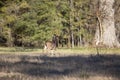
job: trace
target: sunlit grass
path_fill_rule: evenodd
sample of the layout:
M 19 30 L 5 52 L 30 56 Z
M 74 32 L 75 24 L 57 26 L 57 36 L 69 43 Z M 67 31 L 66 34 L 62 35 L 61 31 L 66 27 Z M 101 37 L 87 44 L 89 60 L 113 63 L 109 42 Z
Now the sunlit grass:
M 77 48 L 57 48 L 55 52 L 56 53 L 58 53 L 71 54 L 69 55 L 74 54 L 72 55 L 76 54 L 80 54 L 83 55 L 81 54 L 86 55 L 93 54 L 97 54 L 98 51 L 99 53 L 100 54 L 120 54 L 120 49 L 118 48 L 98 48 L 98 50 L 96 48 L 92 47 L 81 47 Z M 43 49 L 39 48 L 29 48 L 15 47 L 0 47 L 0 53 L 43 53 Z
M 17 54 L 22 53 L 42 53 L 44 51 L 42 49 L 36 48 L 28 48 L 16 47 L 0 47 L 0 53 L 19 53 Z
M 75 54 L 85 54 L 83 55 L 95 54 L 99 53 L 100 54 L 120 54 L 120 49 L 118 48 L 100 48 L 96 49 L 98 48 L 88 47 L 81 47 L 81 48 L 67 49 L 58 49 L 58 52 L 68 53 Z

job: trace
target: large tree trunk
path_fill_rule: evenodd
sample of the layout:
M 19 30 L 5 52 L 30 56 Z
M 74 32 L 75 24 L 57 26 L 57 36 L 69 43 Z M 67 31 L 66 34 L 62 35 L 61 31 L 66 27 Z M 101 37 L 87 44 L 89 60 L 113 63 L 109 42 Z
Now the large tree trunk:
M 113 6 L 114 4 L 114 0 L 100 0 L 99 10 L 99 14 L 97 16 L 99 24 L 97 29 L 96 30 L 96 36 L 95 37 L 96 41 L 96 45 L 100 45 L 98 44 L 100 43 L 106 46 L 111 47 L 116 47 L 114 46 L 119 47 L 120 47 L 120 45 L 117 39 L 115 31 L 115 27 L 114 12 Z

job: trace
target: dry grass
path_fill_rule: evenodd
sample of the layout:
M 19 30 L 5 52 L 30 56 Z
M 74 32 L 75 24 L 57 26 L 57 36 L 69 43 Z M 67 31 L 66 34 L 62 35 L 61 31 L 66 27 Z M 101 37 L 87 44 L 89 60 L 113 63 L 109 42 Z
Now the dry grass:
M 48 52 L 48 54 L 43 54 L 43 50 L 41 49 L 37 49 L 19 48 L 2 48 L 4 47 L 0 48 L 0 80 L 119 80 L 120 78 L 120 49 L 114 49 L 100 48 L 98 49 L 100 54 L 101 55 L 97 55 L 97 51 L 96 48 L 87 48 L 81 47 L 83 48 L 67 49 L 57 49 L 54 54 L 54 55 L 51 56 Z
M 70 49 L 66 48 L 60 48 L 55 51 L 55 53 L 65 56 L 68 55 L 66 56 L 71 55 L 82 55 L 80 54 L 86 55 L 90 55 L 91 54 L 96 55 L 97 53 L 97 49 L 92 47 L 81 47 L 79 48 Z M 43 54 L 43 49 L 35 48 L 29 48 L 15 47 L 9 48 L 11 47 L 0 47 L 0 54 L 4 54 L 2 53 L 7 54 L 9 53 L 10 55 L 11 53 L 14 54 L 29 54 L 32 53 L 30 54 L 39 53 Z M 98 52 L 101 54 L 115 54 L 120 55 L 120 48 L 98 48 Z
M 120 55 L 110 54 L 104 55 L 81 55 L 76 53 L 74 53 L 78 55 L 70 55 L 72 53 L 68 53 L 69 55 L 65 55 L 65 53 L 60 53 L 53 56 L 52 57 L 47 54 L 45 55 L 40 53 L 34 54 L 36 53 L 15 54 L 7 53 L 9 54 L 2 54 L 1 52 L 0 57 L 0 80 L 119 80 L 120 78 Z

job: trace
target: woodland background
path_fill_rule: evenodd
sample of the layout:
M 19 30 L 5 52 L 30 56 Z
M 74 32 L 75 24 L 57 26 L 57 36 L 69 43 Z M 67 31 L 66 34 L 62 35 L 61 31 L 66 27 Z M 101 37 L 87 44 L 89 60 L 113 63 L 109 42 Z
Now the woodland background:
M 65 47 L 70 48 L 85 46 L 94 46 L 95 42 L 94 42 L 97 25 L 97 13 L 99 5 L 98 0 L 50 0 L 0 0 L 0 46 L 15 47 L 15 46 L 20 47 L 35 47 L 42 48 L 45 42 L 45 41 L 54 40 L 58 48 L 59 47 Z M 113 6 L 115 10 L 115 26 L 116 30 L 115 30 L 117 37 L 117 38 L 120 43 L 120 0 L 115 0 L 114 6 Z

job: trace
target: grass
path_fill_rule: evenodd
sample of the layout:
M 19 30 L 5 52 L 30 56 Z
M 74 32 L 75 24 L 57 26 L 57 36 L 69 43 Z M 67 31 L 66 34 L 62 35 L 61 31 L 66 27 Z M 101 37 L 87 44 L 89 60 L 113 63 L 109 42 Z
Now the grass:
M 120 78 L 120 55 L 99 55 L 101 56 L 95 55 L 87 55 L 89 56 L 84 55 L 74 56 L 75 55 L 69 56 L 63 56 L 57 57 L 53 56 L 53 57 L 39 55 L 26 55 L 20 54 L 22 55 L 12 54 L 0 54 L 0 80 L 119 80 Z M 31 52 L 30 54 L 32 54 Z
M 97 54 L 97 49 L 92 47 L 82 47 L 78 48 L 71 49 L 65 48 L 57 48 L 55 52 L 56 53 L 60 53 L 68 55 L 76 55 L 83 54 L 84 55 Z M 0 47 L 0 53 L 29 53 L 27 52 L 32 53 L 43 53 L 43 49 L 37 48 L 29 48 L 15 47 Z M 100 54 L 114 54 L 112 53 L 116 54 L 120 54 L 120 49 L 118 48 L 98 48 L 99 55 Z
M 0 80 L 120 80 L 120 49 L 114 48 L 99 48 L 98 50 L 100 54 L 101 55 L 96 55 L 97 53 L 97 49 L 92 47 L 83 47 L 71 49 L 61 48 L 59 48 L 55 51 L 54 56 L 49 56 L 49 54 L 44 55 L 43 53 L 43 49 L 35 48 L 31 48 L 13 47 L 12 48 L 6 47 L 0 47 Z

